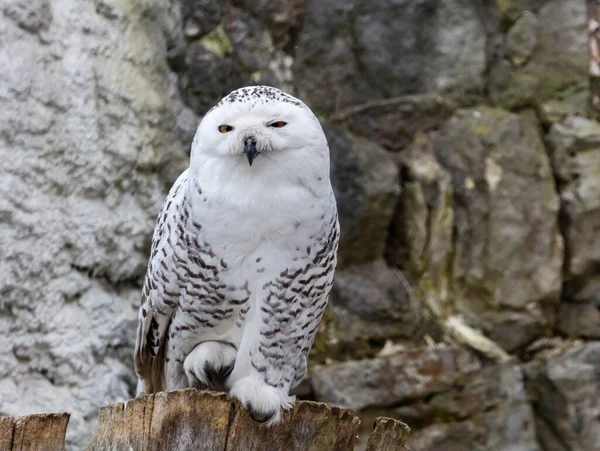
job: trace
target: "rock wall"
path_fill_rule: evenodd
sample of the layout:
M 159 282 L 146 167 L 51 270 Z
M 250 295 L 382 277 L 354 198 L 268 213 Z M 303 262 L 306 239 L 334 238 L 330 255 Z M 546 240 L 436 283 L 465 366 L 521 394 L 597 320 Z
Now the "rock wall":
M 339 205 L 342 239 L 333 296 L 311 356 L 311 372 L 299 395 L 358 409 L 368 430 L 374 417 L 383 414 L 404 419 L 413 429 L 409 445 L 415 450 L 599 450 L 600 355 L 600 124 L 587 117 L 587 55 L 585 2 L 581 0 L 291 0 L 89 0 L 0 0 L 0 102 L 1 195 L 0 200 L 0 332 L 0 415 L 67 410 L 73 413 L 69 430 L 70 449 L 80 449 L 92 435 L 98 406 L 130 397 L 134 390 L 132 355 L 137 304 L 155 218 L 166 191 L 187 162 L 187 152 L 199 118 L 224 95 L 243 84 L 264 83 L 280 87 L 302 98 L 320 116 L 330 144 L 333 182 Z M 457 318 L 505 351 L 506 357 L 494 359 L 457 342 L 448 333 L 448 320 Z
M 169 84 L 168 50 L 180 40 L 179 4 L 159 1 L 1 0 L 0 5 L 0 103 L 0 151 L 2 182 L 0 189 L 0 348 L 0 415 L 21 415 L 30 413 L 68 411 L 73 413 L 69 429 L 70 450 L 80 448 L 89 440 L 100 405 L 131 397 L 135 383 L 131 362 L 140 284 L 147 260 L 151 230 L 168 186 L 187 163 L 186 146 L 177 125 L 179 116 L 185 120 L 184 108 Z

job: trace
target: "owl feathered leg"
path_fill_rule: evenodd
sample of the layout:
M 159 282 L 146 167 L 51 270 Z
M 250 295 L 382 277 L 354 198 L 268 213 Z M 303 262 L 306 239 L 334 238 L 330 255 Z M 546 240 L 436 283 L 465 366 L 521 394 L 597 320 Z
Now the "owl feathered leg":
M 256 293 L 250 319 L 244 331 L 234 370 L 228 381 L 231 396 L 238 398 L 247 409 L 254 420 L 269 425 L 277 424 L 280 420 L 282 410 L 290 408 L 295 397 L 288 394 L 300 355 L 299 349 L 291 346 L 286 348 L 286 342 L 295 338 L 286 334 L 290 331 L 288 324 L 293 323 L 293 316 L 283 317 L 273 309 L 274 296 L 270 283 Z

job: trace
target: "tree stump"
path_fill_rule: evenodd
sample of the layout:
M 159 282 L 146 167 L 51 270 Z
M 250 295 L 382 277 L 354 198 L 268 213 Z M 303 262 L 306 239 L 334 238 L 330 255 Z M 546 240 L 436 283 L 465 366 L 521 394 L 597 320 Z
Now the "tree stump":
M 284 412 L 282 421 L 278 426 L 267 427 L 254 421 L 240 403 L 223 393 L 185 389 L 143 396 L 127 402 L 114 404 L 101 409 L 97 431 L 87 451 L 97 451 L 109 449 L 116 451 L 142 450 L 147 451 L 187 450 L 260 451 L 306 451 L 319 451 L 324 450 L 353 451 L 360 421 L 353 411 L 322 403 L 303 401 L 296 402 L 289 411 Z M 369 450 L 403 451 L 408 428 L 395 420 L 378 418 L 375 425 L 376 436 L 369 439 Z
M 126 405 L 118 403 L 101 409 L 97 433 L 88 447 L 88 451 L 98 451 L 108 449 L 117 451 L 142 450 L 156 451 L 169 450 L 249 450 L 352 450 L 355 437 L 358 431 L 359 421 L 352 411 L 320 403 L 297 402 L 290 411 L 284 412 L 281 424 L 273 427 L 267 427 L 255 422 L 240 404 L 223 393 L 186 389 L 148 395 L 129 401 Z
M 374 429 L 369 438 L 367 444 L 366 451 L 388 451 L 386 450 L 410 451 L 404 445 L 410 433 L 410 428 L 405 424 L 399 421 L 390 418 L 380 417 L 375 420 Z
M 102 408 L 99 415 L 97 432 L 88 447 L 87 451 L 204 451 L 352 451 L 355 445 L 360 421 L 353 411 L 322 403 L 303 401 L 295 402 L 291 410 L 284 412 L 282 421 L 278 426 L 267 427 L 254 421 L 243 406 L 236 400 L 223 393 L 185 389 L 143 396 L 125 403 L 116 403 Z M 65 451 L 65 436 L 70 415 L 66 413 L 33 415 L 19 418 L 0 417 L 0 451 Z M 408 426 L 396 420 L 380 417 L 375 421 L 374 430 L 367 443 L 366 451 L 406 451 L 404 444 L 409 432 Z
M 65 451 L 65 437 L 68 423 L 70 416 L 67 412 L 57 414 L 44 414 L 32 415 L 18 418 L 8 417 L 0 417 L 0 450 L 5 451 Z

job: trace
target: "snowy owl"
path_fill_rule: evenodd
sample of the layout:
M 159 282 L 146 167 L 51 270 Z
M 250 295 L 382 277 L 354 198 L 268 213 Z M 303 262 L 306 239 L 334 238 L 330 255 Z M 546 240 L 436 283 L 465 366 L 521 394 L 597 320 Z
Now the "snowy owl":
M 138 393 L 146 393 L 192 387 L 226 390 L 245 406 L 254 420 L 270 425 L 279 422 L 282 409 L 289 408 L 294 398 L 288 392 L 302 380 L 307 368 L 307 355 L 313 343 L 333 282 L 339 234 L 337 208 L 329 177 L 329 148 L 319 121 L 303 102 L 275 88 L 255 85 L 233 91 L 205 115 L 199 126 L 192 144 L 190 166 L 174 183 L 158 217 L 142 295 L 135 352 L 135 369 L 139 379 Z

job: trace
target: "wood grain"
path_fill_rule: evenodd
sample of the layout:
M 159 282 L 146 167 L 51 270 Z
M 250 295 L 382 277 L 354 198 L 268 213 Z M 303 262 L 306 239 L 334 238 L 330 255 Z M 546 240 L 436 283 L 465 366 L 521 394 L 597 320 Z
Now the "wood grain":
M 350 410 L 313 402 L 297 402 L 292 409 L 284 413 L 281 424 L 269 428 L 254 421 L 240 404 L 223 393 L 185 389 L 143 396 L 127 403 L 118 403 L 101 409 L 97 433 L 88 447 L 88 451 L 111 449 L 116 451 L 143 450 L 153 451 L 166 450 L 221 450 L 225 451 L 242 450 L 248 451 L 303 450 L 352 450 L 359 425 L 359 418 Z
M 385 417 L 378 417 L 374 423 L 374 429 L 369 438 L 367 444 L 366 451 L 409 451 L 405 444 L 410 432 L 410 428 L 405 424 L 399 421 Z
M 360 421 L 353 411 L 323 403 L 300 401 L 293 404 L 293 408 L 283 414 L 283 421 L 277 426 L 267 427 L 254 421 L 238 401 L 222 393 L 185 389 L 143 396 L 124 403 L 116 403 L 102 408 L 99 415 L 97 431 L 86 450 L 91 451 L 109 450 L 114 451 L 280 451 L 353 451 L 356 442 Z M 65 451 L 65 437 L 70 415 L 66 413 L 33 415 L 19 418 L 0 417 L 0 451 Z M 368 438 L 367 451 L 382 451 L 405 450 L 404 443 L 410 430 L 404 423 L 388 418 L 381 417 L 376 419 L 373 434 Z
M 16 418 L 8 417 L 0 417 L 0 450 L 15 451 L 64 451 L 66 431 L 70 416 L 67 412 L 54 414 L 39 414 Z

